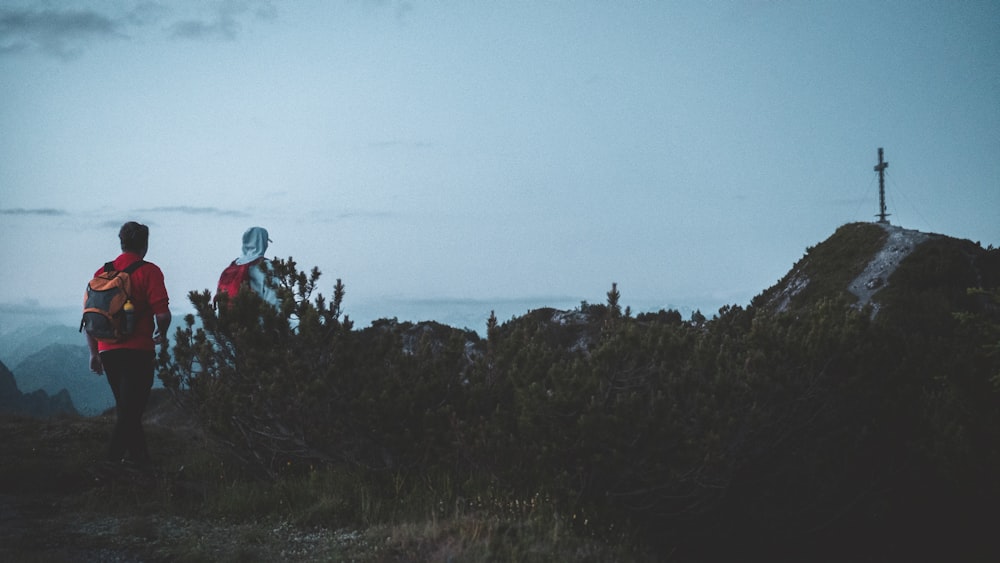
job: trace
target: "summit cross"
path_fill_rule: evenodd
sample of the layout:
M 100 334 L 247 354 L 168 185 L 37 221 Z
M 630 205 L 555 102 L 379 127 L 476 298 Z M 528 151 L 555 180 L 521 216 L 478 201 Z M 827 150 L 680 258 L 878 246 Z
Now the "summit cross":
M 886 218 L 890 215 L 886 212 L 884 178 L 884 171 L 888 166 L 888 162 L 885 162 L 883 158 L 883 148 L 879 147 L 878 150 L 878 159 L 879 163 L 874 167 L 874 171 L 878 172 L 879 176 L 879 188 L 880 210 L 879 214 L 876 216 L 879 218 L 878 223 L 883 224 L 888 224 L 889 222 Z

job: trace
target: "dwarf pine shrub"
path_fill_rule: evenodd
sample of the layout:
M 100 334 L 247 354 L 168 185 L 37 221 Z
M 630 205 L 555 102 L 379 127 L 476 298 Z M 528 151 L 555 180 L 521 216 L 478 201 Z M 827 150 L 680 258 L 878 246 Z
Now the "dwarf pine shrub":
M 276 310 L 246 291 L 214 310 L 208 292 L 189 294 L 197 313 L 178 329 L 172 354 L 161 357 L 161 379 L 183 405 L 262 474 L 305 476 L 318 467 L 346 468 L 366 484 L 357 514 L 393 514 L 403 495 L 430 495 L 410 506 L 486 498 L 493 507 L 537 498 L 588 533 L 622 537 L 638 532 L 667 551 L 678 544 L 733 545 L 790 538 L 831 541 L 877 528 L 896 541 L 954 521 L 941 518 L 980 495 L 1000 501 L 1000 492 L 990 479 L 1000 467 L 996 445 L 1000 416 L 994 379 L 999 372 L 995 337 L 972 327 L 997 325 L 995 311 L 984 307 L 956 317 L 934 306 L 919 323 L 903 326 L 897 319 L 914 319 L 889 303 L 875 320 L 836 292 L 804 309 L 780 314 L 760 306 L 722 308 L 716 316 L 683 321 L 677 311 L 635 315 L 620 310 L 620 291 L 613 285 L 606 305 L 587 305 L 566 313 L 542 308 L 500 325 L 492 316 L 485 342 L 472 332 L 439 325 L 382 319 L 359 331 L 341 311 L 346 288 L 338 279 L 329 302 L 315 292 L 321 274 L 298 272 L 292 258 L 274 263 L 281 306 Z M 333 496 L 323 511 L 343 508 Z

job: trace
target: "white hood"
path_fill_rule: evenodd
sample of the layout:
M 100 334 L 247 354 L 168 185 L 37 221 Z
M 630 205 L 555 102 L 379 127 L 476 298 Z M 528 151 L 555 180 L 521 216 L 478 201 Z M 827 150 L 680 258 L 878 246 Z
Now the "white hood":
M 261 227 L 251 227 L 245 231 L 243 235 L 242 254 L 235 262 L 239 265 L 246 264 L 264 256 L 270 241 L 267 230 Z

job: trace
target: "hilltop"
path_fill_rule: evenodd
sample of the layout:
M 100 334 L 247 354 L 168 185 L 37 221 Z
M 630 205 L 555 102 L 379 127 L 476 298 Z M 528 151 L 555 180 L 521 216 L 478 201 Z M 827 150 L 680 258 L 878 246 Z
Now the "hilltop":
M 822 299 L 843 299 L 859 309 L 871 305 L 874 316 L 880 309 L 902 295 L 918 288 L 949 295 L 949 299 L 971 287 L 995 287 L 1000 277 L 1000 251 L 992 248 L 983 249 L 979 244 L 938 234 L 925 233 L 887 224 L 869 223 L 853 223 L 842 226 L 831 237 L 817 245 L 808 248 L 806 253 L 778 283 L 764 291 L 754 299 L 753 306 L 776 312 L 808 309 Z

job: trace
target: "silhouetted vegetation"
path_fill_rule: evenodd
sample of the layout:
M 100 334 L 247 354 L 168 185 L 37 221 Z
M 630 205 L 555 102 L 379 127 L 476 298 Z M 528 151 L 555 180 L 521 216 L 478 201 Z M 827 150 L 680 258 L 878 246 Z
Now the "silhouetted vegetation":
M 814 284 L 796 294 L 794 308 L 782 312 L 770 306 L 776 287 L 745 307 L 724 307 L 715 315 L 684 320 L 676 310 L 632 315 L 615 284 L 602 305 L 583 304 L 573 311 L 535 310 L 501 325 L 491 315 L 486 337 L 434 323 L 414 324 L 385 319 L 357 331 L 341 312 L 346 289 L 337 279 L 331 302 L 314 295 L 320 272 L 299 273 L 293 260 L 276 262 L 283 302 L 277 311 L 245 292 L 215 312 L 208 293 L 190 294 L 198 314 L 178 330 L 173 355 L 161 357 L 161 378 L 179 401 L 264 477 L 276 479 L 329 476 L 364 484 L 391 518 L 472 500 L 494 510 L 543 505 L 574 523 L 577 533 L 650 548 L 662 558 L 805 557 L 811 560 L 960 559 L 999 552 L 990 539 L 994 522 L 987 517 L 1000 494 L 1000 313 L 998 252 L 942 237 L 928 242 L 903 263 L 878 297 L 879 313 L 857 306 L 845 288 L 885 239 L 880 226 L 847 226 L 806 255 Z M 343 500 L 335 511 L 318 518 L 341 518 L 352 511 Z

